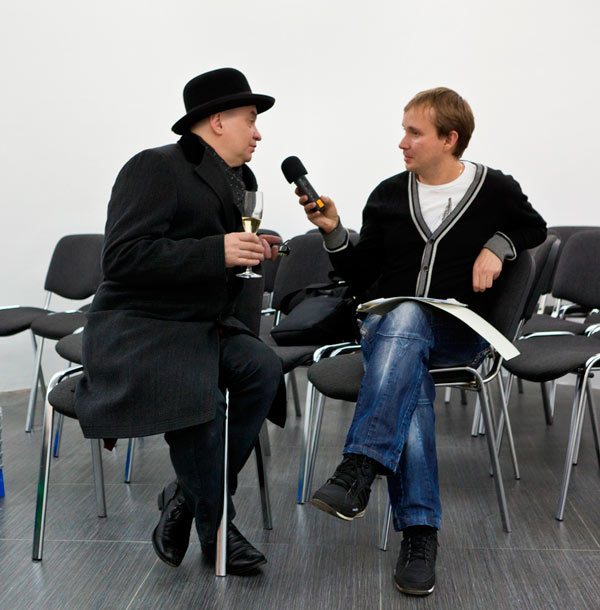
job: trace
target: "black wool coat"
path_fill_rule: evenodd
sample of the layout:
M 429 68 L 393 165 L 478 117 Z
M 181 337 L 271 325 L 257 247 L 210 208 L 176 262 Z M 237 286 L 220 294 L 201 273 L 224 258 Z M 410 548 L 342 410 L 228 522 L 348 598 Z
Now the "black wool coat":
M 238 332 L 250 332 L 233 314 L 242 279 L 234 277 L 239 268 L 225 269 L 224 233 L 242 231 L 241 218 L 225 173 L 197 135 L 187 133 L 177 143 L 144 151 L 136 155 L 123 167 L 114 185 L 108 209 L 103 256 L 104 281 L 99 287 L 89 311 L 83 339 L 84 375 L 75 390 L 76 411 L 86 438 L 125 438 L 150 435 L 197 425 L 214 419 L 218 397 L 219 327 L 233 327 Z M 285 390 L 283 381 L 268 418 L 280 426 L 285 423 Z M 243 166 L 243 174 L 247 189 L 256 189 L 256 181 L 248 166 Z

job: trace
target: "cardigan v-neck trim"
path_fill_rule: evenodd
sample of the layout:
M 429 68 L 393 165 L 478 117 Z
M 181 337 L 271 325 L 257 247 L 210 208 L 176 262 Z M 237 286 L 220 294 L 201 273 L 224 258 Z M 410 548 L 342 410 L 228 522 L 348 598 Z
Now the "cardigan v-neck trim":
M 477 196 L 485 180 L 488 168 L 475 162 L 476 171 L 473 180 L 462 198 L 445 220 L 432 232 L 423 217 L 418 194 L 418 186 L 415 174 L 410 171 L 408 181 L 408 195 L 410 214 L 417 230 L 425 242 L 421 263 L 416 286 L 415 296 L 428 296 L 437 248 L 442 239 L 464 214 Z

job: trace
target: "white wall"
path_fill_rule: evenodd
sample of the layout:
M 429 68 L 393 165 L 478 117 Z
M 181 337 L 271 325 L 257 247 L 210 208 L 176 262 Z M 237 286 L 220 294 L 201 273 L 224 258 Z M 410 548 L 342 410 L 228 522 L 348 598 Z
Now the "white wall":
M 276 106 L 258 120 L 264 138 L 252 163 L 266 197 L 265 225 L 291 237 L 309 227 L 278 167 L 284 157 L 295 153 L 304 161 L 318 190 L 335 198 L 347 226 L 359 228 L 362 207 L 371 189 L 382 179 L 403 169 L 398 146 L 403 105 L 417 91 L 441 84 L 456 89 L 470 101 L 478 124 L 466 156 L 513 174 L 550 224 L 600 224 L 597 190 L 599 125 L 597 118 L 600 7 L 591 0 L 535 2 L 531 0 L 433 2 L 341 0 L 290 2 L 268 0 L 213 2 L 182 0 L 105 0 L 99 4 L 79 0 L 5 2 L 0 10 L 0 57 L 2 77 L 0 171 L 1 222 L 0 227 L 0 304 L 41 304 L 44 277 L 52 248 L 61 235 L 77 232 L 103 232 L 106 202 L 119 167 L 138 150 L 176 140 L 169 127 L 183 114 L 182 87 L 189 78 L 215 67 L 233 66 L 245 71 L 254 90 L 276 96 Z M 30 339 L 24 334 L 0 341 L 0 390 L 28 387 L 31 367 Z M 60 361 L 52 356 L 47 363 L 48 372 L 59 367 Z

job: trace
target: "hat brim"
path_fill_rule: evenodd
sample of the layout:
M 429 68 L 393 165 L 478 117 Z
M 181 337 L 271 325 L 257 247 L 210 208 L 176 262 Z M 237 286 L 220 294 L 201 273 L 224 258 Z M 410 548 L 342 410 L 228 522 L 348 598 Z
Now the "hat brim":
M 177 134 L 182 135 L 195 123 L 215 113 L 222 111 L 244 106 L 255 105 L 257 109 L 257 113 L 261 113 L 271 108 L 275 102 L 274 98 L 266 95 L 250 93 L 239 93 L 219 98 L 198 106 L 192 109 L 172 126 L 172 131 Z

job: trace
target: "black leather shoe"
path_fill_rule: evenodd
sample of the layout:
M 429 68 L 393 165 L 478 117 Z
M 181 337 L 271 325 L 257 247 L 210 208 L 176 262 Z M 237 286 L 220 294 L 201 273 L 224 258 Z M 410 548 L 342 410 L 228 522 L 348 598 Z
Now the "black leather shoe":
M 228 574 L 237 575 L 247 575 L 258 572 L 257 568 L 267 562 L 265 556 L 252 545 L 239 531 L 232 522 L 229 521 L 227 531 L 227 548 L 226 569 Z M 202 553 L 213 563 L 216 557 L 216 543 L 202 545 Z
M 170 566 L 176 567 L 180 565 L 188 548 L 193 515 L 187 507 L 177 480 L 166 486 L 158 496 L 158 506 L 162 513 L 158 524 L 153 532 L 152 543 L 155 551 L 159 558 Z

